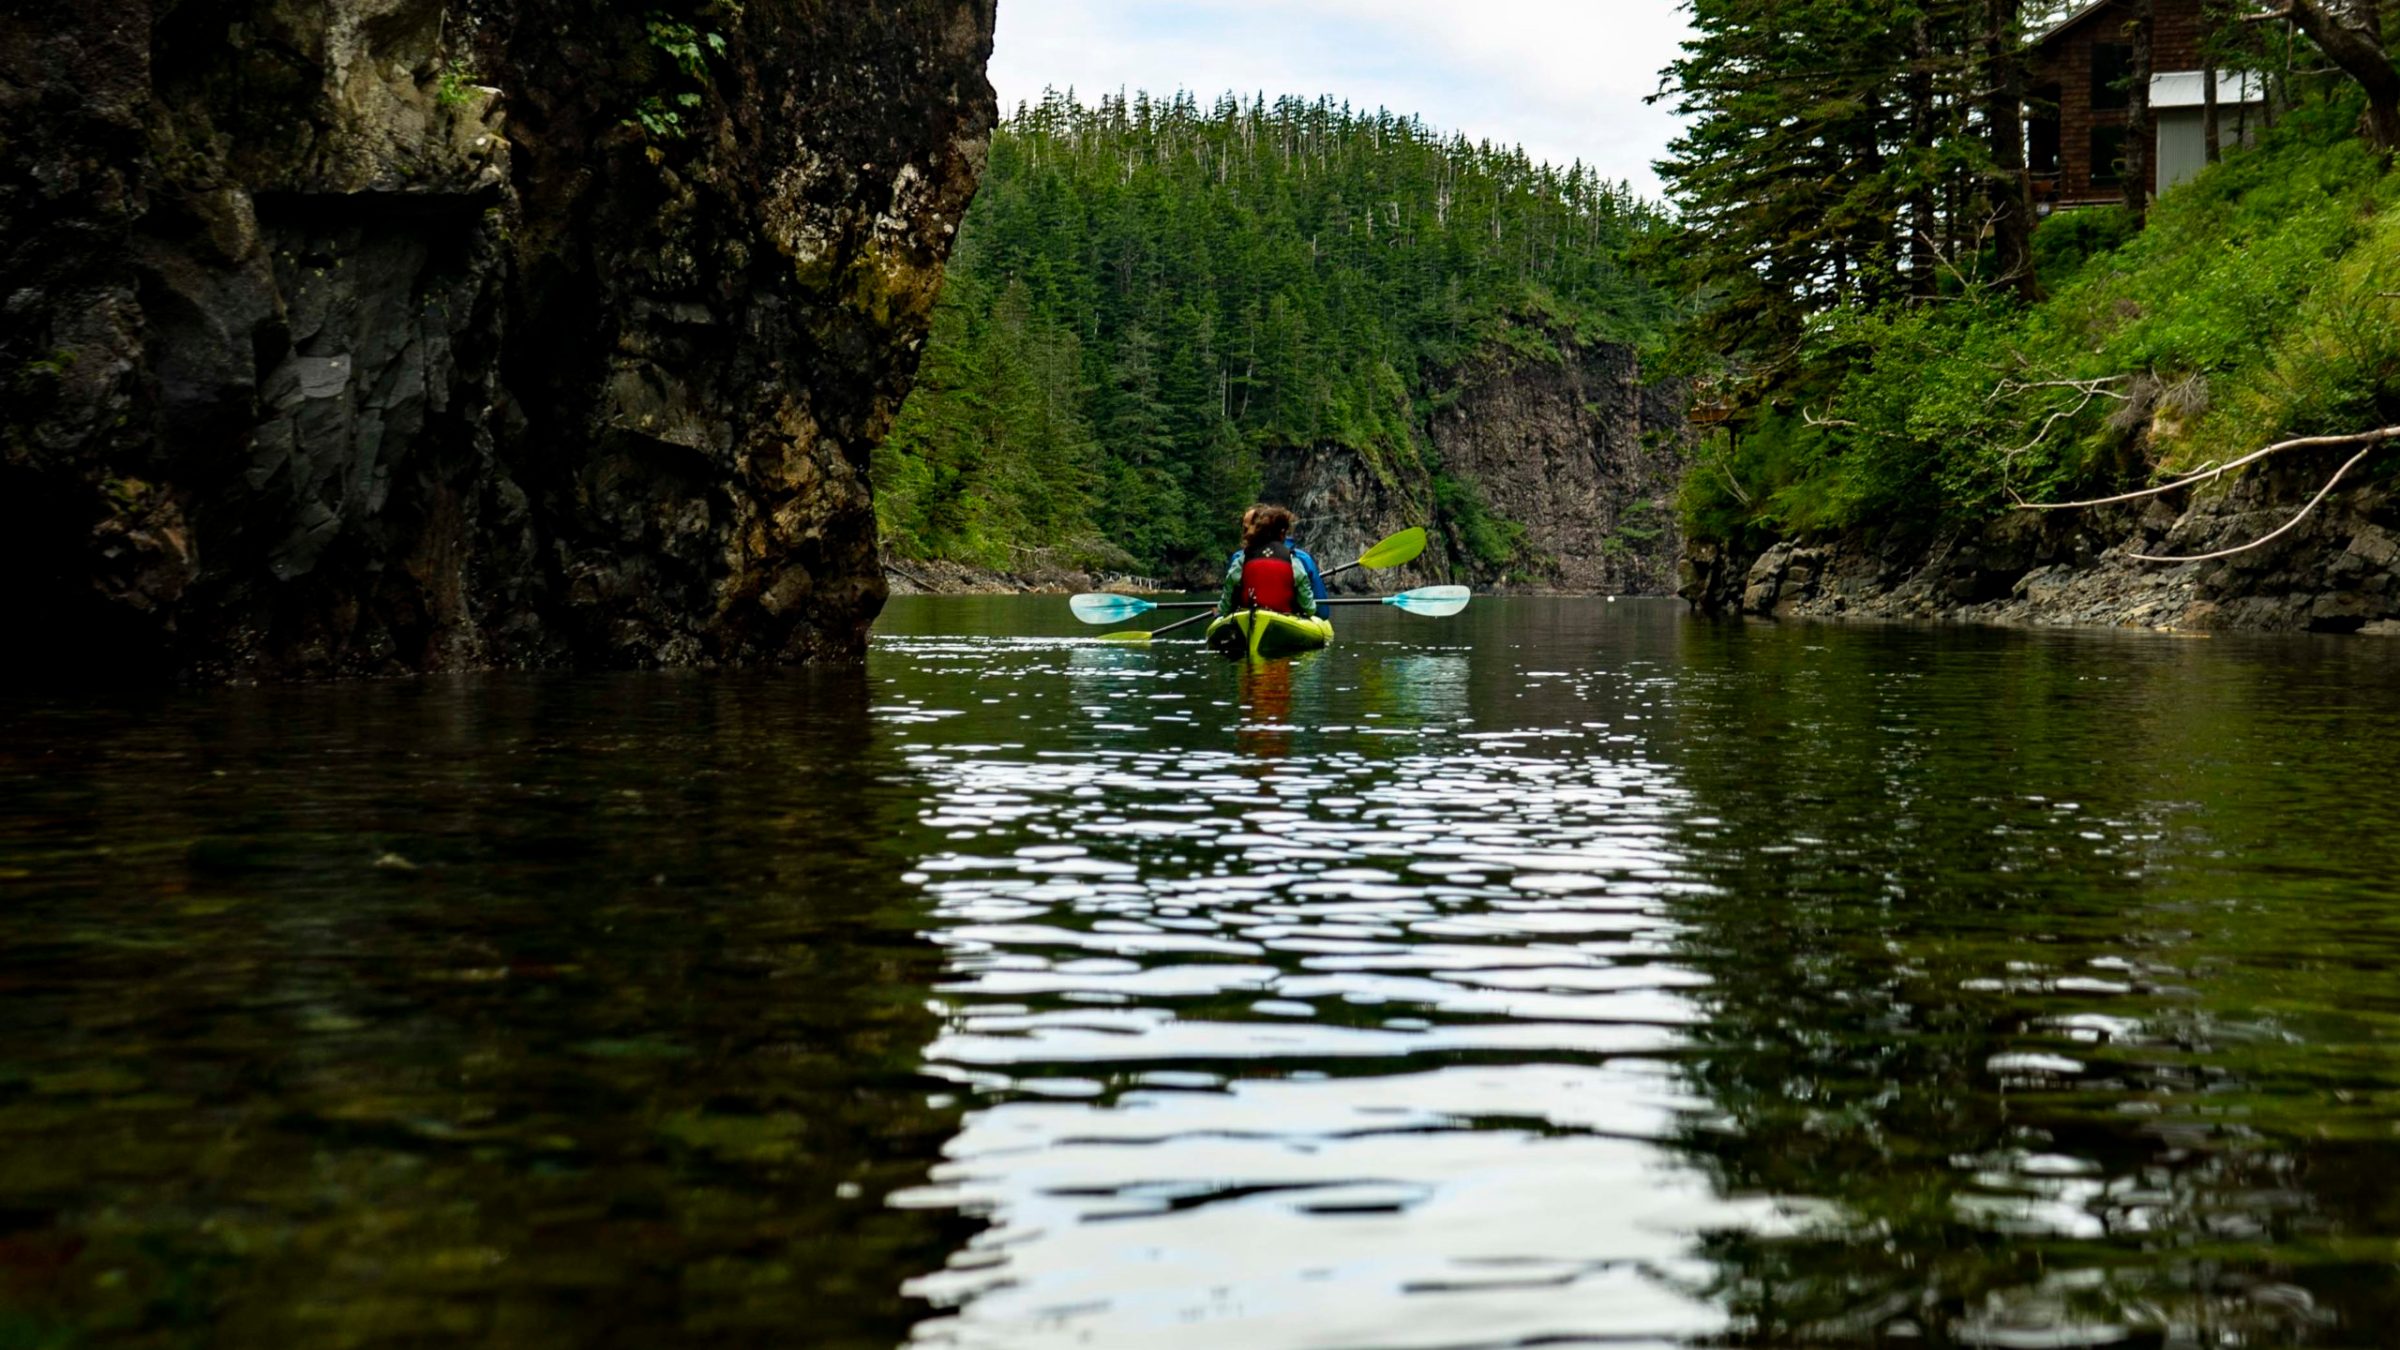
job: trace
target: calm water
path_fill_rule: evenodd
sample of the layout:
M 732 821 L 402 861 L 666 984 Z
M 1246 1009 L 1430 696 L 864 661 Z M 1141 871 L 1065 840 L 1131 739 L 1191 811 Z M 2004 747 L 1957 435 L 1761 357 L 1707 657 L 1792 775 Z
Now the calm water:
M 2037 1346 L 2375 1344 L 2400 1332 L 2400 1147 L 2400 644 L 1695 623 L 1666 603 L 1482 601 L 1456 621 L 1352 613 L 1333 651 L 1252 672 L 1185 645 L 1097 646 L 1049 599 L 895 601 L 864 673 L 469 679 L 0 702 L 0 1346 L 1477 1346 L 1569 1341 Z

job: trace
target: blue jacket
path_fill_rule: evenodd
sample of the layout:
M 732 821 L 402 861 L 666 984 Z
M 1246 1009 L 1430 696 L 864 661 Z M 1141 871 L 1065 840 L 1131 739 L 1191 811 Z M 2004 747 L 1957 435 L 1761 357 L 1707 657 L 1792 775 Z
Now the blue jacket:
M 1316 600 L 1328 599 L 1329 591 L 1319 565 L 1310 553 L 1296 544 L 1291 544 L 1291 550 L 1295 559 L 1302 563 L 1309 577 L 1311 592 Z M 1242 550 L 1238 549 L 1230 556 L 1229 567 L 1235 569 L 1240 567 L 1243 555 Z

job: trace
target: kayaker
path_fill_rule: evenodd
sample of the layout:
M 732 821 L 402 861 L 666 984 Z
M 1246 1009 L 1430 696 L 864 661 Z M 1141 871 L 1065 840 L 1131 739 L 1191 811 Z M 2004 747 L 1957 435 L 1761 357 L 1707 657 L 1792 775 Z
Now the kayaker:
M 1320 583 L 1313 562 L 1291 546 L 1289 536 L 1295 517 L 1286 508 L 1262 504 L 1251 507 L 1242 517 L 1243 548 L 1231 560 L 1217 612 L 1220 616 L 1252 608 L 1312 618 L 1316 615 Z
M 1321 602 L 1329 597 L 1329 590 L 1320 567 L 1311 553 L 1287 537 L 1286 541 L 1294 560 L 1308 576 L 1310 589 L 1315 599 Z M 1243 528 L 1246 540 L 1250 516 L 1260 510 L 1279 509 L 1257 505 L 1244 515 Z M 1236 550 L 1231 557 L 1229 568 L 1238 569 L 1243 563 L 1242 550 Z

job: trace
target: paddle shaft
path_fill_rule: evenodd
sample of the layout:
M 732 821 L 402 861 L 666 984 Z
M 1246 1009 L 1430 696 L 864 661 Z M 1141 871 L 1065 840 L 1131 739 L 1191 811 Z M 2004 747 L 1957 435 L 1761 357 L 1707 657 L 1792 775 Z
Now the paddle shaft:
M 1213 605 L 1209 610 L 1178 621 L 1165 627 L 1152 631 L 1151 636 L 1154 638 L 1162 634 L 1203 622 L 1214 617 Z
M 1199 608 L 1209 611 L 1191 616 L 1165 628 L 1153 630 L 1153 635 L 1198 622 L 1211 617 L 1216 606 L 1215 602 L 1168 603 L 1156 607 L 1161 610 Z M 1331 605 L 1379 605 L 1388 603 L 1388 597 L 1357 596 L 1353 597 L 1330 597 L 1317 600 L 1316 604 L 1320 607 Z

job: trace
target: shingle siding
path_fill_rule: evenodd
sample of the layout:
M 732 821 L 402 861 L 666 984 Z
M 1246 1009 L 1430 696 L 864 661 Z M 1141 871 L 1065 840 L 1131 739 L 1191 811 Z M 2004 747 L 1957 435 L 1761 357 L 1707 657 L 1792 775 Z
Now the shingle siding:
M 2095 107 L 2092 84 L 2096 48 L 2104 44 L 2129 45 L 2127 26 L 2136 13 L 2136 0 L 2111 0 L 2084 12 L 2037 43 L 2031 60 L 2032 119 L 2044 120 L 2046 102 L 2055 98 L 2057 161 L 2055 171 L 2045 173 L 2038 164 L 2034 175 L 2037 200 L 2072 205 L 2122 199 L 2123 187 L 2106 168 L 2092 161 L 2095 142 L 2108 140 L 2105 131 L 2113 130 L 2120 145 L 2130 115 L 2127 107 Z M 2158 72 L 2200 68 L 2201 0 L 2154 0 L 2153 67 Z M 2156 190 L 2157 155 L 2150 155 L 2149 188 Z M 2037 129 L 2035 141 L 2046 135 Z

